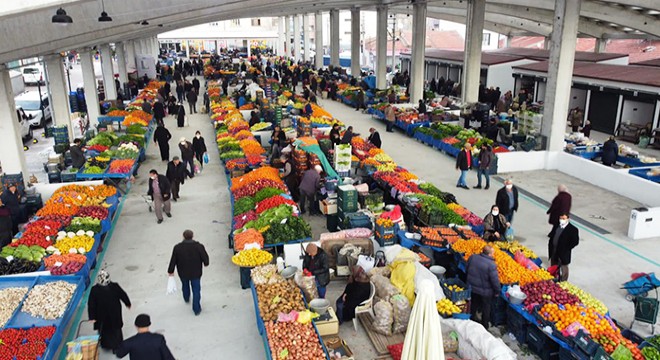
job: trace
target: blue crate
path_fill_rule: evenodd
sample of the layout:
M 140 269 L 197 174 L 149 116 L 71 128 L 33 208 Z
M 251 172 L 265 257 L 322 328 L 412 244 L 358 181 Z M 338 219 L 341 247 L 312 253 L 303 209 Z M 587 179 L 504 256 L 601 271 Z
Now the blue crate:
M 256 322 L 257 328 L 260 334 L 265 334 L 265 326 L 262 318 L 261 317 L 259 308 L 258 303 L 258 299 L 256 291 L 256 287 L 252 281 L 250 281 L 251 294 L 252 294 L 253 301 L 253 305 L 255 310 Z
M 525 344 L 527 335 L 527 327 L 529 326 L 529 322 L 519 313 L 511 307 L 507 307 L 506 314 L 506 327 L 509 332 L 512 333 L 520 344 Z
M 560 347 L 558 357 L 559 355 L 559 360 L 590 360 L 590 357 L 585 354 L 584 354 L 579 350 L 572 351 L 563 347 Z M 596 359 L 595 356 L 594 359 Z
M 466 300 L 470 299 L 471 295 L 471 288 L 459 279 L 457 278 L 452 278 L 448 279 L 445 279 L 441 284 L 444 293 L 446 297 L 450 299 L 454 303 L 462 300 Z M 449 290 L 448 285 L 457 285 L 463 288 L 463 291 L 453 291 Z
M 580 349 L 585 353 L 590 356 L 594 354 L 599 346 L 599 344 L 592 340 L 592 339 L 587 333 L 580 329 L 574 339 L 576 346 Z
M 527 344 L 529 348 L 543 360 L 547 360 L 554 359 L 558 356 L 560 346 L 549 337 L 549 336 L 536 326 L 529 326 L 527 336 Z

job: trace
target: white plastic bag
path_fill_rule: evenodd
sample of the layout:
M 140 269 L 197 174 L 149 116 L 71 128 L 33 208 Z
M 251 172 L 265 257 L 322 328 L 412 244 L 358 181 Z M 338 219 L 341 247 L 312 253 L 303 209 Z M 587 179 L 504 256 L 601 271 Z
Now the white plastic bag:
M 367 274 L 374 266 L 375 261 L 373 257 L 365 255 L 360 255 L 358 256 L 357 265 L 360 266 Z
M 167 292 L 166 290 L 167 295 L 171 295 L 175 293 L 176 293 L 177 290 L 176 281 L 173 276 L 169 276 L 168 279 L 167 288 Z

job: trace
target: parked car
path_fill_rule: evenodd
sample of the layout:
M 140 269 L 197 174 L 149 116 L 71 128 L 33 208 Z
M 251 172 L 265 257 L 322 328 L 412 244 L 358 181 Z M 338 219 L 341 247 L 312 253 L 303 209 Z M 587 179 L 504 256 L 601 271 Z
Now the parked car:
M 33 91 L 28 91 L 15 98 L 16 105 L 22 107 L 29 118 L 30 116 L 29 122 L 31 127 L 45 127 L 46 123 L 52 119 L 52 113 L 47 94 L 41 94 L 41 98 L 37 92 Z
M 44 75 L 43 77 L 44 72 L 43 68 L 38 66 L 27 66 L 22 68 L 23 82 L 27 85 L 35 85 L 39 84 L 41 85 L 45 85 Z
M 22 139 L 25 140 L 29 140 L 33 138 L 33 131 L 30 125 L 30 115 L 26 114 L 23 108 L 19 106 L 16 106 L 16 111 Z

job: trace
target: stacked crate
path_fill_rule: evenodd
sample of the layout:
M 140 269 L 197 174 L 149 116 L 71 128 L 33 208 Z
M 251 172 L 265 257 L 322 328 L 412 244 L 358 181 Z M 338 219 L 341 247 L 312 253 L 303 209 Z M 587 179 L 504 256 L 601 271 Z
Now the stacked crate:
M 65 125 L 61 127 L 53 127 L 51 131 L 52 135 L 54 139 L 54 149 L 56 153 L 61 154 L 65 153 L 69 148 L 69 138 L 68 129 Z

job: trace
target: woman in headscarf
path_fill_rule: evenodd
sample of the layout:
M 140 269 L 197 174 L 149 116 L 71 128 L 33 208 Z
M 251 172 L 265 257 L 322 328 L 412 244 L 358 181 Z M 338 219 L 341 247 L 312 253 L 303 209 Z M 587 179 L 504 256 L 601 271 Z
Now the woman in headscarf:
M 177 127 L 180 128 L 184 127 L 185 123 L 185 116 L 186 114 L 185 109 L 182 103 L 179 103 L 178 109 L 177 112 Z
M 129 309 L 131 308 L 131 303 L 129 298 L 125 291 L 116 283 L 111 281 L 108 273 L 103 269 L 99 271 L 97 278 L 97 284 L 92 287 L 88 301 L 88 315 L 90 320 L 94 321 L 94 329 L 99 331 L 100 337 L 100 343 L 102 348 L 115 351 L 123 340 L 122 326 L 123 327 L 121 302 Z
M 355 308 L 361 303 L 369 298 L 371 289 L 369 277 L 361 266 L 356 265 L 354 268 L 344 292 L 336 301 L 336 313 L 340 324 L 345 321 L 351 321 L 355 316 Z

